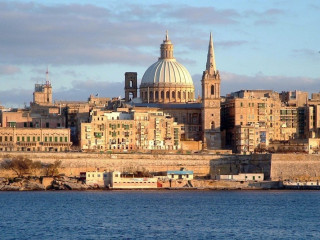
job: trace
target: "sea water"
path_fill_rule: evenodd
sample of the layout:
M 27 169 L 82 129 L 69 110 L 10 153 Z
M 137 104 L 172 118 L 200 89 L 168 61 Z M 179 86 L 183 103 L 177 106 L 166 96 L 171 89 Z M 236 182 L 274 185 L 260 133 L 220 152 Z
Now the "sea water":
M 157 239 L 320 239 L 320 191 L 121 191 L 49 192 L 0 192 L 0 239 Z

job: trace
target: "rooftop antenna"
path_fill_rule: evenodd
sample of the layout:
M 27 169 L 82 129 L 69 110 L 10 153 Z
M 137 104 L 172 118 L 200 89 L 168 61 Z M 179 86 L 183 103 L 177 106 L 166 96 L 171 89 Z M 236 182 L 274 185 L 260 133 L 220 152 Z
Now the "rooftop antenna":
M 49 73 L 48 66 L 47 64 L 46 77 L 46 85 L 49 86 L 51 85 L 49 78 Z

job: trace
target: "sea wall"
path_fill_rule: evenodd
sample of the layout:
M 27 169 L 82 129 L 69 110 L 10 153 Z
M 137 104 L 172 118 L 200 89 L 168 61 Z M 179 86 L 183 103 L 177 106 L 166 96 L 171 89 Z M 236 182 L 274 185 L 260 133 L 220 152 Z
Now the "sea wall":
M 311 180 L 320 180 L 320 155 L 311 154 L 265 154 L 243 155 L 226 155 L 204 154 L 127 154 L 71 153 L 42 153 L 20 152 L 0 152 L 0 162 L 4 159 L 23 155 L 35 161 L 39 161 L 47 163 L 52 163 L 56 160 L 62 160 L 62 167 L 58 172 L 71 176 L 79 176 L 80 172 L 100 170 L 112 171 L 115 170 L 123 171 L 130 170 L 141 170 L 145 169 L 152 172 L 156 171 L 179 170 L 182 166 L 194 172 L 195 176 L 205 176 L 210 175 L 213 180 L 217 174 L 235 174 L 249 172 L 255 173 L 260 172 L 265 173 L 265 179 L 275 181 L 286 179 Z M 15 176 L 12 172 L 0 170 L 0 176 L 7 177 Z
M 215 179 L 215 175 L 223 174 L 230 175 L 228 174 L 249 173 L 264 173 L 266 180 L 278 181 L 287 179 L 292 180 L 298 180 L 302 181 L 307 180 L 320 180 L 320 155 L 310 154 L 298 154 L 260 154 L 231 156 L 211 161 L 210 164 L 210 174 L 212 179 Z
M 272 154 L 271 163 L 271 169 L 270 176 L 272 180 L 283 180 L 287 179 L 292 180 L 320 180 L 320 155 L 310 154 Z
M 8 152 L 5 153 L 1 152 L 0 155 L 0 162 L 7 157 L 9 158 L 22 155 L 31 159 L 34 161 L 39 161 L 47 163 L 52 163 L 56 160 L 62 160 L 62 168 L 60 169 L 60 173 L 64 173 L 68 176 L 78 176 L 80 172 L 90 171 L 94 171 L 97 169 L 111 171 L 116 170 L 123 171 L 132 169 L 137 170 L 161 171 L 174 170 L 179 170 L 182 166 L 189 170 L 193 170 L 195 175 L 200 176 L 205 176 L 209 174 L 210 170 L 210 162 L 216 159 L 220 159 L 220 155 L 215 155 L 207 154 L 203 155 L 199 154 L 116 154 L 82 153 L 50 153 Z M 10 175 L 10 172 L 0 171 L 0 175 L 5 176 Z

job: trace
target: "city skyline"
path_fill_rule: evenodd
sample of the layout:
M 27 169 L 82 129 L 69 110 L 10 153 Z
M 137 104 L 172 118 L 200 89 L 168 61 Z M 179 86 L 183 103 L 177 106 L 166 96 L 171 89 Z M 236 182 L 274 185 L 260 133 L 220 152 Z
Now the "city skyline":
M 259 2 L 247 0 L 243 2 L 241 6 L 236 6 L 237 1 L 214 1 L 202 1 L 195 3 L 160 1 L 155 4 L 148 4 L 138 0 L 133 4 L 129 1 L 101 3 L 97 1 L 48 1 L 44 4 L 39 1 L 32 3 L 26 1 L 0 2 L 0 77 L 0 104 L 7 106 L 20 106 L 31 101 L 34 83 L 44 83 L 46 69 L 48 64 L 53 90 L 53 100 L 86 100 L 91 93 L 109 97 L 124 96 L 123 84 L 125 71 L 138 72 L 139 83 L 145 70 L 158 59 L 160 53 L 159 48 L 167 29 L 175 48 L 175 58 L 186 66 L 192 76 L 197 96 L 200 89 L 200 78 L 205 67 L 209 33 L 213 33 L 217 66 L 221 73 L 221 84 L 222 94 L 244 89 L 300 90 L 319 93 L 320 86 L 319 75 L 320 47 L 317 45 L 320 39 L 316 34 L 319 17 L 320 4 L 310 1 L 277 1 Z

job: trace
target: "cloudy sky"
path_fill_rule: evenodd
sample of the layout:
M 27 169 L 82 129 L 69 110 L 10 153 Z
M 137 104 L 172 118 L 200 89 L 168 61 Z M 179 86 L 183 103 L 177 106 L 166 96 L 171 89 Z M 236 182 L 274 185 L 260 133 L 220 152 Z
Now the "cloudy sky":
M 72 1 L 61 0 L 43 1 L 0 1 L 0 104 L 8 107 L 29 105 L 35 83 L 45 82 L 45 73 L 48 65 L 55 100 L 86 100 L 91 93 L 101 96 L 123 96 L 124 73 L 128 71 L 138 72 L 139 82 L 145 71 L 159 56 L 159 48 L 167 29 L 171 40 L 175 46 L 175 58 L 189 70 L 198 92 L 202 72 L 205 68 L 208 43 L 210 31 L 213 33 L 217 67 L 220 71 L 222 80 L 222 94 L 244 89 L 302 90 L 312 92 L 320 92 L 320 2 L 311 0 L 273 0 L 267 1 L 245 0 L 161 1 L 130 0 L 114 1 L 82 0 Z

